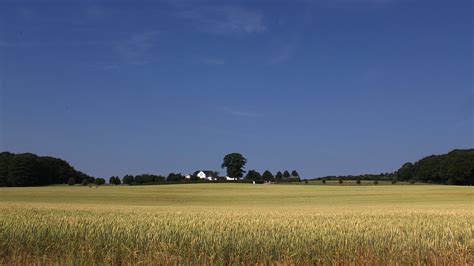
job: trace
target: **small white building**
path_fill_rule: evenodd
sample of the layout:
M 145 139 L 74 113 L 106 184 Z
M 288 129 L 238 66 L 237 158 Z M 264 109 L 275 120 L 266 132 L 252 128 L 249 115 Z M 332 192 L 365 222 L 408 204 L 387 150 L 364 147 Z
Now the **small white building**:
M 210 171 L 202 170 L 200 171 L 196 171 L 193 175 L 193 176 L 197 176 L 199 179 L 204 180 L 208 180 L 210 181 L 217 180 L 217 173 L 213 171 Z
M 239 179 L 235 178 L 234 178 L 227 176 L 225 177 L 227 181 L 235 181 Z

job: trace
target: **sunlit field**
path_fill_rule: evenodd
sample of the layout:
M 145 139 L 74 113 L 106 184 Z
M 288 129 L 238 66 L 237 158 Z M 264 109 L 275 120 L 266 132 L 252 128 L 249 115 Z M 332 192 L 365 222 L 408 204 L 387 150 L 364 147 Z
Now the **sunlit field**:
M 469 187 L 426 185 L 330 186 L 295 185 L 204 184 L 140 186 L 104 186 L 99 188 L 58 186 L 33 188 L 0 188 L 0 264 L 29 264 L 33 263 L 56 264 L 140 264 L 191 264 L 317 264 L 435 264 L 468 265 L 473 263 L 474 188 Z

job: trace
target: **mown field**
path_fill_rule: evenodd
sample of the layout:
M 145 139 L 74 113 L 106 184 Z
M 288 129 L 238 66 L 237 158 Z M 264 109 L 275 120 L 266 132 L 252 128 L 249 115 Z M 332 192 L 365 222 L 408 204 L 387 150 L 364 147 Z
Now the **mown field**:
M 474 187 L 464 187 L 428 185 L 400 186 L 396 185 L 362 186 L 263 185 L 239 184 L 189 184 L 185 185 L 140 186 L 104 186 L 99 188 L 58 186 L 34 188 L 0 188 L 0 264 L 226 264 L 373 264 L 423 264 L 472 265 L 474 252 L 473 228 L 474 212 Z

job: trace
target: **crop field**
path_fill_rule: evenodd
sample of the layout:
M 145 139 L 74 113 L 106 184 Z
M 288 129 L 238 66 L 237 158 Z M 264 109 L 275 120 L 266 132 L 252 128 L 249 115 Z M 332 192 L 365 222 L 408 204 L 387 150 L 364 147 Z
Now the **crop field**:
M 296 265 L 333 264 L 369 264 L 373 265 L 394 264 L 419 264 L 472 265 L 474 252 L 473 228 L 474 212 L 474 187 L 426 185 L 333 186 L 295 185 L 207 184 L 188 184 L 186 185 L 85 187 L 81 186 L 56 186 L 32 188 L 0 188 L 0 264 L 194 264 L 292 264 Z

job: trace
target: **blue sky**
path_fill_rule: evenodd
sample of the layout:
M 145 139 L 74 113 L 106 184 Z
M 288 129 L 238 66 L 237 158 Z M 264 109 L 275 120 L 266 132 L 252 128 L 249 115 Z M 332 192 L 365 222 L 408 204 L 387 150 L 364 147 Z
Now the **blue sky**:
M 99 1 L 1 0 L 0 5 L 0 89 L 1 93 L 0 150 L 57 156 L 66 159 L 78 169 L 98 177 L 146 173 L 192 172 L 197 169 L 219 169 L 223 156 L 230 152 L 241 152 L 249 161 L 246 169 L 278 171 L 297 169 L 304 178 L 326 175 L 376 173 L 396 170 L 403 162 L 416 160 L 426 155 L 444 153 L 454 148 L 473 148 L 473 1 L 381 0 L 260 1 Z

